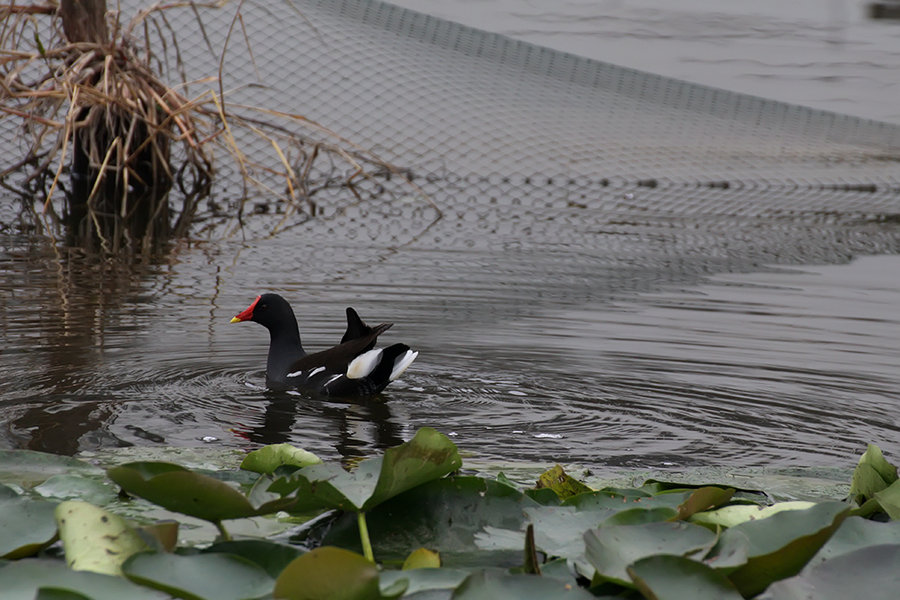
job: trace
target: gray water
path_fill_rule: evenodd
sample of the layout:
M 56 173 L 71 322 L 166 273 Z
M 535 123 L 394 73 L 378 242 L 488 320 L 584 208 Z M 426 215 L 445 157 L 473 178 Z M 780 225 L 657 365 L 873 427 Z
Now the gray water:
M 63 453 L 113 446 L 199 446 L 247 448 L 286 440 L 328 457 L 365 455 L 409 438 L 418 427 L 433 426 L 450 435 L 467 456 L 489 461 L 580 462 L 597 468 L 699 466 L 850 466 L 869 441 L 892 453 L 900 452 L 900 347 L 900 225 L 890 214 L 718 214 L 692 208 L 683 215 L 647 213 L 633 197 L 652 207 L 655 192 L 620 183 L 587 196 L 518 187 L 498 196 L 479 193 L 476 185 L 457 180 L 441 198 L 443 217 L 426 204 L 401 198 L 361 204 L 346 201 L 273 236 L 263 235 L 267 217 L 256 217 L 253 226 L 226 239 L 184 241 L 145 265 L 108 263 L 6 226 L 0 233 L 0 447 L 25 447 Z M 230 325 L 227 321 L 263 291 L 277 291 L 294 303 L 305 345 L 314 350 L 336 343 L 342 335 L 344 307 L 353 305 L 368 322 L 394 321 L 384 341 L 404 341 L 421 352 L 414 366 L 376 401 L 353 403 L 271 394 L 263 389 L 267 332 L 255 324 Z M 804 68 L 807 74 L 836 68 L 861 71 L 898 62 L 896 47 L 868 44 L 863 54 L 849 33 L 840 45 L 830 40 L 837 29 L 815 29 L 794 12 L 777 19 L 764 6 L 746 28 L 771 41 L 763 22 L 806 49 L 822 46 L 837 57 Z M 705 43 L 735 51 L 732 19 L 708 17 L 708 3 L 682 4 L 680 21 L 649 10 L 639 13 L 668 28 L 699 22 Z M 769 48 L 785 62 L 727 61 L 730 76 L 718 85 L 755 79 L 790 81 L 799 57 Z M 576 11 L 556 14 L 523 1 L 524 10 L 497 30 L 547 31 L 547 23 L 584 23 L 588 3 L 565 3 Z M 853 114 L 898 119 L 887 107 L 900 72 L 879 67 L 879 80 L 853 101 Z M 642 26 L 617 28 L 619 48 L 654 46 L 667 39 L 672 57 L 689 55 L 699 43 L 695 36 L 655 34 Z M 798 86 L 833 110 L 855 82 L 823 95 L 818 83 Z M 611 1 L 599 5 L 632 15 L 630 4 Z M 900 30 L 870 23 L 872 37 Z M 716 75 L 701 62 L 692 77 Z M 508 6 L 500 1 L 462 4 L 492 8 Z M 778 205 L 780 191 L 765 200 Z

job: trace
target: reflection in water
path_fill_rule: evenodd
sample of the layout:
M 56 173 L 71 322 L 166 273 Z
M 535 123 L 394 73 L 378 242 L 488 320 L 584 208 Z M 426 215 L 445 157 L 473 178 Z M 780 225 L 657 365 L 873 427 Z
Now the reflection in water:
M 399 445 L 405 441 L 401 434 L 401 427 L 393 421 L 388 404 L 381 397 L 370 400 L 355 401 L 351 404 L 338 403 L 284 393 L 266 392 L 267 401 L 261 423 L 248 429 L 235 428 L 235 432 L 258 445 L 292 442 L 295 427 L 303 427 L 303 412 L 299 406 L 315 406 L 322 417 L 331 425 L 330 430 L 336 439 L 335 448 L 340 456 L 347 458 L 360 458 L 368 456 L 370 447 L 383 448 Z M 359 431 L 361 423 L 369 432 L 368 436 L 365 431 Z

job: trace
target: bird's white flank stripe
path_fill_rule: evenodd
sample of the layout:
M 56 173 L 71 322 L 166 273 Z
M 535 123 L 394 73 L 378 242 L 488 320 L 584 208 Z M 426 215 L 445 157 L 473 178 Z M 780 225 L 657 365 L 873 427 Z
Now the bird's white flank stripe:
M 408 349 L 404 355 L 400 356 L 395 359 L 394 366 L 389 377 L 389 381 L 393 381 L 402 375 L 405 370 L 412 364 L 417 357 L 418 353 Z
M 334 375 L 323 385 L 326 386 L 330 384 L 341 377 L 340 373 L 335 375 Z
M 320 366 L 310 371 L 309 376 L 308 374 L 307 379 L 311 378 L 311 377 L 320 372 L 325 370 L 325 366 Z
M 299 370 L 294 372 L 288 373 L 286 377 L 290 378 L 295 377 L 302 375 L 304 371 L 303 370 Z
M 346 375 L 349 379 L 357 379 L 364 378 L 372 372 L 380 360 L 382 353 L 382 349 L 374 349 L 366 352 L 358 356 L 349 364 Z

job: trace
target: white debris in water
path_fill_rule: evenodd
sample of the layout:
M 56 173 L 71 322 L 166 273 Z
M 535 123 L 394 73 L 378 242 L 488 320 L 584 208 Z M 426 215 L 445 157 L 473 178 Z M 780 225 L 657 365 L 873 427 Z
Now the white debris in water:
M 416 386 L 417 387 L 413 387 L 409 388 L 410 391 L 419 392 L 424 392 L 425 390 L 424 388 Z
M 535 438 L 558 439 L 562 439 L 564 435 L 560 434 L 543 433 L 539 433 L 534 435 Z
M 301 396 L 303 395 L 298 391 L 294 390 L 288 390 L 285 393 L 290 395 Z
M 523 392 L 516 390 L 511 390 L 508 392 L 510 395 L 519 396 L 525 396 L 528 395 L 524 392 Z
M 218 441 L 218 438 L 214 436 L 203 436 L 200 440 L 206 443 L 210 443 L 213 442 Z
M 446 434 L 450 437 L 454 437 L 458 436 L 458 433 L 454 431 L 453 431 Z
M 513 430 L 512 433 L 515 434 L 523 434 L 526 432 L 523 430 Z
M 266 388 L 257 385 L 249 382 L 244 382 L 244 385 L 249 388 L 255 390 L 265 390 Z

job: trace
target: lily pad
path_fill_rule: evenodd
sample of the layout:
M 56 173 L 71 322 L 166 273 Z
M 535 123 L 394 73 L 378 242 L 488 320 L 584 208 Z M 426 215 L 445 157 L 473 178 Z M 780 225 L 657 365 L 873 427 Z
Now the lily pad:
M 605 527 L 589 531 L 584 534 L 587 558 L 596 570 L 596 577 L 628 587 L 633 587 L 632 581 L 627 572 L 627 567 L 641 558 L 661 554 L 685 555 L 699 551 L 710 546 L 716 537 L 714 533 L 703 527 L 679 521 Z
M 274 586 L 274 579 L 256 563 L 242 557 L 224 553 L 208 553 L 186 556 L 164 553 L 141 553 L 133 556 L 122 565 L 122 571 L 131 581 L 183 598 L 197 598 L 213 600 L 239 600 L 245 598 L 257 598 L 271 593 Z
M 399 580 L 390 591 L 390 596 L 383 596 L 379 586 L 378 570 L 375 564 L 356 553 L 339 548 L 327 546 L 318 548 L 299 557 L 290 563 L 276 580 L 274 594 L 276 598 L 312 600 L 379 600 L 384 597 L 396 597 L 402 594 L 406 587 L 403 579 Z
M 106 505 L 116 500 L 116 489 L 108 482 L 101 481 L 96 478 L 89 478 L 78 475 L 68 474 L 54 475 L 33 489 L 43 497 L 59 500 L 79 500 L 98 505 Z
M 845 519 L 837 530 L 810 561 L 805 568 L 811 567 L 841 555 L 874 545 L 900 544 L 900 521 L 882 522 L 872 521 L 856 516 L 850 516 Z
M 727 506 L 714 510 L 695 513 L 688 519 L 691 522 L 707 526 L 714 529 L 718 527 L 733 527 L 742 523 L 764 519 L 784 511 L 806 510 L 813 507 L 817 503 L 805 501 L 788 501 L 766 506 L 748 504 Z
M 455 591 L 451 597 L 454 600 L 545 600 L 551 598 L 555 600 L 595 600 L 594 596 L 585 590 L 559 579 L 542 577 L 536 575 L 512 574 L 490 571 L 479 571 L 469 576 Z
M 712 510 L 728 502 L 735 493 L 735 489 L 707 486 L 695 490 L 691 493 L 690 497 L 677 507 L 678 512 L 677 519 L 684 520 L 699 512 Z
M 142 538 L 123 518 L 85 502 L 75 501 L 66 501 L 56 507 L 55 514 L 60 536 L 65 549 L 66 563 L 72 569 L 111 575 L 121 575 L 121 564 L 133 554 L 148 549 L 148 545 Z
M 11 498 L 0 499 L 0 558 L 15 559 L 33 555 L 56 539 L 57 526 L 54 517 L 55 503 L 16 496 Z
M 97 467 L 74 458 L 35 451 L 18 449 L 20 450 L 0 450 L 0 481 L 17 484 L 25 488 L 30 488 L 45 481 L 54 475 L 81 473 L 91 475 L 102 475 L 103 471 Z
M 25 559 L 4 564 L 0 563 L 0 588 L 3 600 L 34 600 L 39 589 L 60 590 L 82 595 L 94 600 L 168 600 L 172 598 L 167 594 L 139 586 L 121 577 L 107 575 L 86 571 L 75 571 L 68 568 L 63 562 L 45 559 Z
M 288 480 L 274 483 L 269 490 L 284 494 L 289 491 L 291 485 L 297 485 L 298 507 L 304 508 L 320 505 L 347 511 L 364 512 L 405 491 L 432 480 L 438 479 L 458 469 L 462 463 L 455 445 L 446 436 L 428 427 L 419 430 L 410 441 L 385 451 L 383 456 L 361 461 L 353 471 L 347 471 L 333 463 L 316 464 L 299 470 Z M 309 504 L 307 499 L 314 499 L 313 503 Z
M 444 568 L 418 568 L 403 570 L 385 570 L 380 573 L 380 585 L 383 591 L 392 589 L 402 581 L 406 581 L 405 597 L 413 596 L 417 594 L 429 592 L 436 593 L 440 591 L 445 592 L 446 596 L 439 597 L 449 597 L 452 591 L 460 585 L 470 574 L 468 570 Z
M 647 598 L 656 598 L 662 600 L 742 600 L 742 596 L 724 575 L 712 568 L 701 563 L 685 557 L 669 555 L 657 555 L 638 560 L 626 569 L 637 587 Z
M 273 474 L 277 468 L 285 465 L 299 468 L 323 462 L 318 456 L 310 452 L 287 443 L 279 443 L 265 446 L 249 453 L 241 463 L 240 468 L 258 473 Z
M 805 510 L 782 511 L 768 518 L 741 523 L 723 532 L 712 556 L 735 551 L 737 546 L 744 549 L 747 555 L 747 562 L 728 576 L 742 594 L 749 597 L 762 591 L 772 582 L 797 574 L 801 569 L 824 544 L 848 515 L 850 507 L 840 502 L 823 502 Z
M 853 473 L 850 491 L 850 495 L 858 504 L 862 504 L 867 500 L 873 497 L 878 492 L 886 488 L 898 480 L 897 468 L 885 459 L 882 452 L 878 446 L 869 443 L 866 451 L 860 458 L 857 466 Z
M 836 598 L 863 598 L 867 600 L 893 600 L 897 597 L 900 586 L 900 545 L 896 544 L 871 546 L 847 553 L 804 570 L 797 576 L 774 583 L 760 598 L 760 600 L 796 600 Z
M 239 491 L 227 483 L 212 477 L 192 471 L 175 464 L 155 462 L 136 462 L 123 464 L 109 469 L 108 476 L 129 493 L 143 498 L 166 509 L 213 522 L 272 513 L 294 505 L 294 499 L 280 497 L 260 505 L 254 505 Z
M 441 553 L 443 565 L 452 567 L 496 565 L 509 567 L 521 565 L 525 523 L 523 508 L 539 506 L 520 491 L 494 481 L 473 477 L 456 476 L 432 481 L 414 488 L 372 509 L 367 515 L 368 529 L 378 560 L 395 562 L 399 565 L 413 549 L 424 546 Z M 356 515 L 348 514 L 338 519 L 324 537 L 323 543 L 349 548 L 359 549 Z M 487 526 L 518 532 L 515 550 L 492 551 L 481 549 L 479 535 Z
M 441 564 L 440 553 L 424 548 L 417 548 L 407 557 L 402 566 L 402 570 L 420 569 L 429 568 L 440 568 Z
M 225 553 L 240 556 L 253 562 L 262 568 L 274 579 L 278 576 L 291 561 L 304 553 L 299 547 L 258 539 L 246 539 L 215 543 L 202 551 L 206 553 Z
M 547 488 L 553 490 L 559 498 L 564 500 L 578 494 L 593 491 L 590 487 L 575 479 L 568 475 L 561 465 L 558 464 L 541 474 L 536 485 L 537 489 Z

